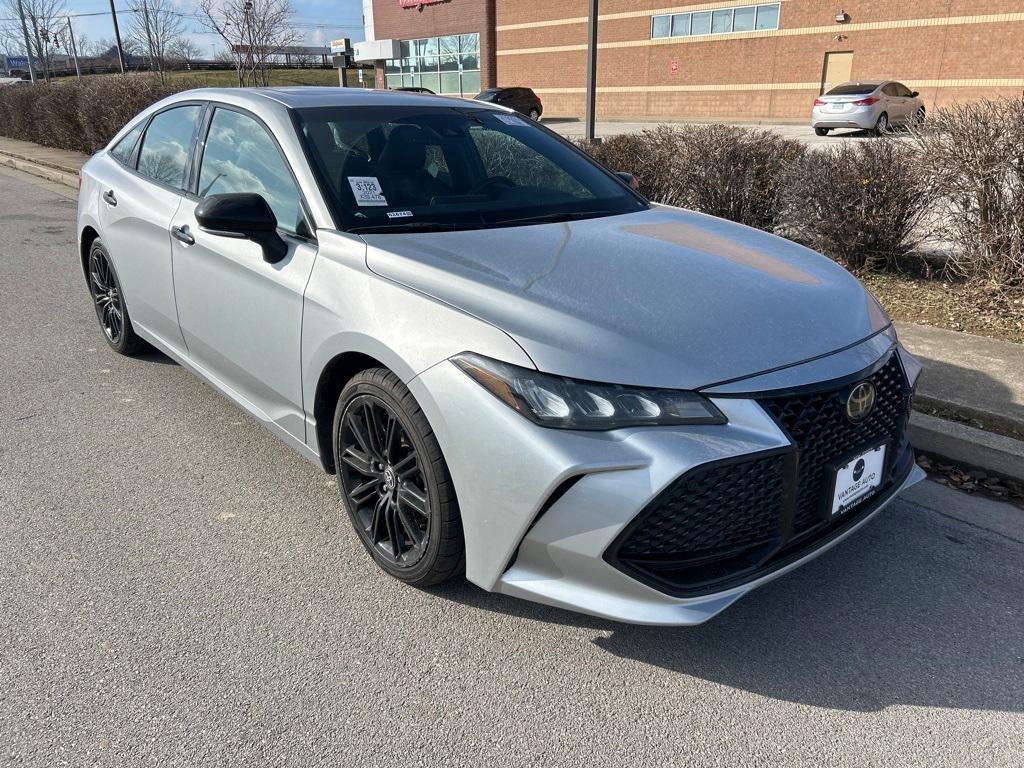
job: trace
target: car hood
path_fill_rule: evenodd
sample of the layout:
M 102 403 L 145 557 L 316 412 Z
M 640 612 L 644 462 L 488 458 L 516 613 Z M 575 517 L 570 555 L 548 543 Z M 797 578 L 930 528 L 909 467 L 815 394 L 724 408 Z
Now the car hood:
M 888 317 L 856 279 L 834 262 L 790 241 L 721 219 L 660 205 L 642 212 L 573 222 L 454 232 L 365 235 L 370 270 L 432 296 L 503 329 L 519 343 L 542 371 L 577 378 L 632 385 L 694 389 L 809 360 L 861 341 L 889 325 Z

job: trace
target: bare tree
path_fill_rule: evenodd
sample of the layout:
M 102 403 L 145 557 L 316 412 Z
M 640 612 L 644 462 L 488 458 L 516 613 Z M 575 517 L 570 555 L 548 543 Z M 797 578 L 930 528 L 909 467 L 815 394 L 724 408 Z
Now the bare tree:
M 32 55 L 38 68 L 42 69 L 44 78 L 48 81 L 54 52 L 52 35 L 65 26 L 66 7 L 63 0 L 21 0 L 21 7 L 24 12 Z M 5 37 L 22 41 L 16 47 L 22 51 L 24 47 L 18 0 L 0 0 L 0 12 L 6 20 L 1 22 L 5 29 Z
M 188 69 L 192 69 L 193 65 L 201 56 L 201 49 L 199 45 L 189 37 L 182 35 L 173 40 L 168 47 L 167 54 L 169 60 L 180 63 Z
M 159 73 L 162 82 L 164 78 L 164 67 L 170 44 L 183 34 L 184 28 L 181 13 L 172 0 L 131 0 L 129 7 L 131 14 L 129 21 L 129 38 L 137 43 L 147 55 L 150 69 Z
M 293 11 L 288 0 L 199 0 L 201 24 L 220 36 L 234 54 L 234 60 L 239 86 L 269 86 L 269 66 L 274 57 L 280 55 L 285 47 L 296 44 L 299 38 L 297 31 L 290 25 Z

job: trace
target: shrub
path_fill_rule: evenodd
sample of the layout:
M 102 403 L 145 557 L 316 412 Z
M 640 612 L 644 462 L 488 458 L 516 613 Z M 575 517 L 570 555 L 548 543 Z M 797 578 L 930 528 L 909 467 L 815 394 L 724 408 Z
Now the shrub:
M 891 138 L 840 145 L 806 154 L 796 160 L 786 174 L 782 199 L 783 217 L 778 231 L 857 270 L 866 270 L 894 266 L 897 260 L 913 251 L 919 244 L 922 218 L 929 209 L 929 197 L 914 148 Z
M 770 231 L 774 229 L 778 220 L 783 175 L 787 168 L 806 153 L 802 143 L 783 138 L 772 132 L 725 125 L 701 125 L 677 127 L 663 125 L 637 134 L 617 136 L 598 144 L 582 146 L 611 169 L 633 172 L 643 193 L 654 201 L 688 208 Z
M 172 84 L 161 84 L 156 75 L 89 76 L 80 80 L 57 82 L 32 86 L 0 87 L 0 134 L 53 147 L 91 153 L 104 146 L 122 126 L 144 108 L 169 95 L 196 86 L 183 80 Z
M 920 152 L 922 167 L 938 205 L 937 233 L 954 246 L 946 267 L 957 276 L 985 279 L 1004 287 L 1024 287 L 1024 98 L 974 101 L 940 110 L 923 125 L 912 130 L 913 140 Z

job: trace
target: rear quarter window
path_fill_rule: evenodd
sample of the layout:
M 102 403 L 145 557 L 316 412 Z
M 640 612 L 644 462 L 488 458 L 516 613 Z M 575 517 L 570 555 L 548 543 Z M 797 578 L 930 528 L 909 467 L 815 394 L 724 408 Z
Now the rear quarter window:
M 143 124 L 139 124 L 132 128 L 111 150 L 111 154 L 121 163 L 130 166 L 135 147 L 143 131 Z

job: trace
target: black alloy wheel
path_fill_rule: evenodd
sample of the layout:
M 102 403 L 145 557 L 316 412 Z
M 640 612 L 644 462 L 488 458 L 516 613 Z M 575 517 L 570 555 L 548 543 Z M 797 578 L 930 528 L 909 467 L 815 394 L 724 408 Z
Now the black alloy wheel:
M 450 473 L 433 430 L 412 394 L 392 371 L 381 368 L 364 370 L 352 377 L 340 393 L 333 422 L 333 446 L 340 493 L 349 517 L 361 541 L 379 567 L 401 581 L 418 586 L 436 585 L 464 571 L 464 542 L 461 517 Z
M 88 260 L 88 278 L 89 288 L 98 320 L 108 344 L 116 351 L 129 356 L 144 346 L 144 342 L 135 334 L 126 306 L 122 289 L 108 254 L 100 241 L 96 240 L 91 244 Z
M 345 498 L 359 533 L 368 547 L 395 567 L 405 569 L 415 565 L 423 558 L 430 536 L 430 505 L 416 450 L 394 411 L 382 400 L 372 395 L 360 395 L 349 403 L 342 417 L 340 436 L 340 459 Z

